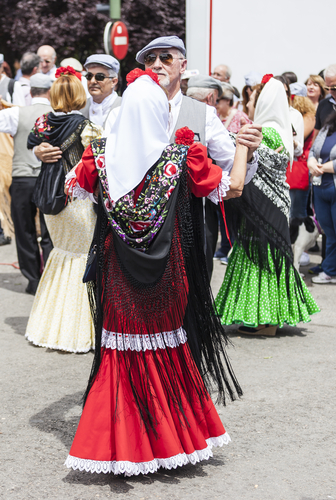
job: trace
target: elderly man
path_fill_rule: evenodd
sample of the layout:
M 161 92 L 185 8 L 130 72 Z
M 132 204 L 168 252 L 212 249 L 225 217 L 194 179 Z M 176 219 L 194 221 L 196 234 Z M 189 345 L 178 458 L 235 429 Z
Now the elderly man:
M 188 89 L 186 95 L 206 104 L 210 106 L 216 106 L 217 99 L 221 97 L 223 93 L 221 82 L 212 77 L 208 76 L 201 75 L 197 75 L 190 78 L 188 84 Z
M 113 110 L 121 105 L 121 98 L 114 90 L 118 82 L 118 73 L 120 68 L 120 64 L 114 57 L 104 54 L 95 54 L 88 57 L 83 67 L 87 70 L 86 77 L 88 84 L 88 89 L 90 96 L 85 107 L 81 112 L 95 124 L 105 127 L 110 114 Z M 42 143 L 34 148 L 34 154 L 42 161 L 47 163 L 55 161 L 61 157 L 61 150 L 57 147 L 53 147 L 47 143 Z
M 211 76 L 220 81 L 230 83 L 231 75 L 232 77 L 232 72 L 228 65 L 220 64 L 214 68 L 214 70 Z
M 327 91 L 329 95 L 319 103 L 316 113 L 316 117 L 315 132 L 314 130 L 315 137 L 324 125 L 326 120 L 333 111 L 336 110 L 336 64 L 332 64 L 327 67 L 324 72 L 324 77 Z
M 40 61 L 40 57 L 36 54 L 32 52 L 26 52 L 22 57 L 20 62 L 20 66 L 22 75 L 18 80 L 21 86 L 24 93 L 25 101 L 25 105 L 28 106 L 32 103 L 32 99 L 30 91 L 30 77 L 38 72 Z
M 42 45 L 37 51 L 37 55 L 41 58 L 40 65 L 40 72 L 46 75 L 50 76 L 51 80 L 54 81 L 55 80 L 56 66 L 56 53 L 55 49 L 51 46 L 47 45 Z
M 11 200 L 11 212 L 14 225 L 18 258 L 21 272 L 28 280 L 27 293 L 35 295 L 40 277 L 40 256 L 35 225 L 36 207 L 31 200 L 37 177 L 40 171 L 41 164 L 27 148 L 27 138 L 37 118 L 46 113 L 52 111 L 49 101 L 49 92 L 52 82 L 49 76 L 38 73 L 30 78 L 32 101 L 32 105 L 24 107 L 11 107 L 0 112 L 0 132 L 10 133 L 14 139 L 14 153 L 12 171 Z M 40 218 L 42 238 L 41 244 L 43 251 L 44 262 L 45 263 L 52 248 L 52 244 L 44 221 L 43 214 L 40 213 Z
M 182 40 L 174 35 L 155 39 L 137 53 L 136 60 L 157 74 L 161 85 L 166 88 L 171 107 L 172 119 L 169 124 L 168 133 L 173 142 L 176 130 L 182 127 L 187 126 L 195 132 L 199 138 L 200 142 L 206 146 L 212 159 L 224 170 L 231 171 L 235 153 L 235 148 L 226 130 L 217 116 L 215 108 L 182 95 L 180 87 L 181 77 L 185 70 L 187 65 L 185 46 Z M 253 153 L 260 144 L 262 138 L 261 127 L 253 124 L 247 126 L 245 131 L 238 140 L 249 148 L 247 171 L 245 183 L 249 182 L 257 168 L 257 158 Z M 210 274 L 212 267 L 212 242 L 207 247 L 207 261 Z M 236 192 L 237 197 L 242 193 Z
M 4 57 L 3 54 L 0 54 L 0 97 L 9 103 L 19 106 L 24 106 L 25 104 L 24 94 L 20 84 L 12 79 L 6 76 L 3 70 Z M 0 110 L 2 107 L 0 104 Z

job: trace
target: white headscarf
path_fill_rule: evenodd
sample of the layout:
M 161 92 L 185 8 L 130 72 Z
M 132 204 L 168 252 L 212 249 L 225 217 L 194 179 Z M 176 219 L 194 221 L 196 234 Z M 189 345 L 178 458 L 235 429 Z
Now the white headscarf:
M 256 105 L 254 117 L 254 122 L 264 127 L 273 127 L 280 135 L 285 147 L 289 151 L 291 163 L 293 159 L 293 139 L 289 108 L 286 92 L 283 84 L 279 81 L 272 78 L 265 85 L 260 94 Z
M 162 152 L 169 143 L 167 131 L 169 112 L 169 104 L 166 94 L 149 76 L 145 75 L 138 78 L 130 84 L 124 93 L 120 110 L 116 120 L 107 139 L 105 153 L 105 161 L 110 197 L 112 201 L 116 201 L 137 186 L 150 168 L 159 158 Z

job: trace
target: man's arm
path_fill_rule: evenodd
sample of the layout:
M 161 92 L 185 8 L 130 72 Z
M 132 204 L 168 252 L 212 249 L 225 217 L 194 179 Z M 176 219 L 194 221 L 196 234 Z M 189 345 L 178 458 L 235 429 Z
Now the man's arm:
M 4 109 L 0 111 L 0 132 L 7 133 L 13 136 L 16 134 L 18 126 L 19 118 L 19 108 L 17 107 L 12 107 L 10 108 Z

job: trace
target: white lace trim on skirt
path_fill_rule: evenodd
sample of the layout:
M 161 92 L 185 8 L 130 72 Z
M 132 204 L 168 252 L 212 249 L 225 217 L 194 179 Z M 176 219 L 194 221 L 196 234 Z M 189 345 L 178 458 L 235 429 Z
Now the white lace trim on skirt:
M 76 470 L 84 471 L 94 473 L 105 473 L 124 474 L 128 476 L 151 473 L 155 472 L 161 467 L 168 469 L 175 469 L 179 466 L 185 465 L 189 463 L 194 464 L 203 460 L 207 460 L 213 456 L 212 447 L 222 446 L 229 443 L 231 440 L 228 434 L 226 433 L 218 437 L 213 437 L 206 440 L 208 446 L 202 450 L 197 450 L 190 454 L 182 453 L 168 458 L 162 459 L 156 458 L 151 461 L 147 462 L 136 463 L 127 461 L 98 461 L 78 458 L 68 455 L 64 465 L 69 468 Z
M 138 334 L 125 334 L 107 331 L 103 328 L 102 333 L 101 346 L 107 348 L 116 349 L 120 351 L 129 350 L 144 351 L 148 350 L 165 349 L 166 347 L 175 348 L 182 344 L 186 343 L 187 339 L 187 335 L 184 329 L 181 327 L 178 329 L 173 331 L 156 333 L 147 335 Z

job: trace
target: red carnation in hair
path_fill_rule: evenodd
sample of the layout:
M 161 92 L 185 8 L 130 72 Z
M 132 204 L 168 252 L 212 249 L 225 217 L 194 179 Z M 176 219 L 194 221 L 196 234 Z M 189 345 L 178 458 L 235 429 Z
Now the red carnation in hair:
M 194 142 L 194 132 L 190 129 L 188 127 L 184 127 L 177 130 L 175 136 L 175 143 L 177 144 L 181 144 L 191 146 Z
M 66 66 L 68 67 L 60 67 L 56 70 L 55 77 L 58 78 L 61 76 L 72 75 L 73 75 L 80 79 L 81 81 L 81 74 L 75 71 L 75 69 L 70 66 Z
M 265 74 L 262 79 L 261 83 L 265 84 L 275 75 L 271 74 Z
M 159 85 L 160 85 L 158 75 L 155 73 L 150 69 L 143 70 L 139 68 L 136 68 L 127 74 L 126 78 L 127 84 L 128 85 L 132 83 L 138 78 L 141 76 L 146 75 L 150 77 L 153 81 Z

